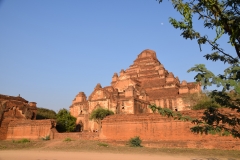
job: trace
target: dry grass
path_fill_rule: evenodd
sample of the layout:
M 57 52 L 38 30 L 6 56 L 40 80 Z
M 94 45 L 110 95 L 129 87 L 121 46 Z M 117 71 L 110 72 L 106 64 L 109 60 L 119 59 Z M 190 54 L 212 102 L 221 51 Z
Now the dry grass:
M 108 142 L 98 141 L 76 140 L 66 141 L 62 140 L 57 140 L 41 141 L 43 140 L 35 141 L 31 141 L 27 143 L 13 143 L 13 141 L 0 141 L 0 151 L 3 150 L 49 150 L 56 151 L 87 152 L 99 152 L 118 153 L 133 154 L 131 153 L 139 154 L 143 154 L 166 155 L 190 156 L 200 157 L 213 160 L 219 160 L 223 158 L 227 158 L 229 160 L 236 160 L 240 158 L 240 151 L 228 150 L 205 149 L 197 149 L 175 148 L 151 148 L 145 147 L 136 148 L 127 146 L 125 142 Z M 144 142 L 143 145 L 144 146 Z

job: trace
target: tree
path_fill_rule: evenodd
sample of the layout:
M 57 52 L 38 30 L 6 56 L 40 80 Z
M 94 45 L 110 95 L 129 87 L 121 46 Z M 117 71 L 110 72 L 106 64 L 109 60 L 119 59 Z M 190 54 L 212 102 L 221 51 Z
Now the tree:
M 154 114 L 156 111 L 163 116 L 167 116 L 168 118 L 172 117 L 175 120 L 188 121 L 192 121 L 195 120 L 191 117 L 182 115 L 181 113 L 177 111 L 175 112 L 168 108 L 163 108 L 159 106 L 156 106 L 156 104 L 151 104 L 148 106 L 153 112 Z
M 170 18 L 170 23 L 176 28 L 182 30 L 181 36 L 186 39 L 194 40 L 195 39 L 199 45 L 201 52 L 201 45 L 209 44 L 212 48 L 212 53 L 204 55 L 207 60 L 216 61 L 220 61 L 229 65 L 230 66 L 223 71 L 224 74 L 216 75 L 207 69 L 204 64 L 200 64 L 196 65 L 187 71 L 190 72 L 195 71 L 197 74 L 194 79 L 203 85 L 204 89 L 213 84 L 223 88 L 220 90 L 213 90 L 209 95 L 220 105 L 231 109 L 235 116 L 230 116 L 227 114 L 220 112 L 220 110 L 216 108 L 210 107 L 204 112 L 204 117 L 200 120 L 195 120 L 194 123 L 198 125 L 191 130 L 194 132 L 203 132 L 208 133 L 208 131 L 227 132 L 231 133 L 234 137 L 240 137 L 240 119 L 238 115 L 240 111 L 240 100 L 239 96 L 240 92 L 240 64 L 239 60 L 240 56 L 240 1 L 238 0 L 191 0 L 187 1 L 179 0 L 171 0 L 173 7 L 183 16 L 182 20 L 177 20 L 173 18 Z M 193 18 L 197 16 L 199 20 L 203 20 L 203 27 L 215 31 L 215 36 L 212 40 L 206 35 L 200 35 L 202 34 L 193 28 Z M 220 46 L 219 40 L 224 36 L 222 35 L 229 37 L 229 45 L 233 46 L 236 53 L 228 53 L 222 48 Z M 230 96 L 228 92 L 230 90 L 234 90 L 234 95 Z M 159 3 L 163 0 L 157 0 Z
M 37 112 L 36 119 L 39 119 L 37 120 L 42 119 L 56 119 L 56 112 L 52 110 L 45 108 L 37 108 Z
M 210 107 L 210 106 L 216 108 L 220 108 L 221 106 L 214 101 L 215 100 L 210 97 L 209 96 L 209 92 L 207 91 L 208 92 L 196 93 L 189 93 L 183 96 L 182 98 L 185 104 L 188 104 L 189 106 L 188 108 L 193 110 L 197 110 L 206 109 Z
M 94 109 L 90 115 L 90 120 L 93 120 L 98 123 L 98 128 L 100 131 L 101 127 L 101 120 L 102 120 L 107 116 L 112 115 L 115 113 L 112 111 L 107 109 L 101 108 L 103 107 L 99 107 L 95 109 L 95 111 Z
M 100 121 L 104 119 L 106 116 L 113 115 L 114 113 L 114 112 L 107 109 L 106 109 L 99 107 L 97 109 L 93 110 L 90 116 L 90 120 L 94 120 L 95 121 L 99 124 L 100 124 Z
M 203 101 L 207 101 L 211 99 L 207 96 L 207 93 L 189 93 L 185 95 L 182 97 L 182 99 L 185 105 L 186 104 L 187 104 L 189 109 L 193 109 L 193 105 L 194 106 Z
M 59 112 L 57 114 L 57 122 L 56 129 L 60 132 L 70 132 L 75 130 L 76 124 L 76 118 L 72 116 L 71 116 L 70 112 L 66 109 L 62 108 L 64 109 L 59 110 Z

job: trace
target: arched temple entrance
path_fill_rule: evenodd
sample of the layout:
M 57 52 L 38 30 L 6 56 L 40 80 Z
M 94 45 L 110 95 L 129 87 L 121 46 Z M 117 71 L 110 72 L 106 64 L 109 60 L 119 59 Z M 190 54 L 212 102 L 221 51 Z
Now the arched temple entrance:
M 84 125 L 82 121 L 80 120 L 78 124 L 77 123 L 75 131 L 78 132 L 82 132 L 84 128 Z

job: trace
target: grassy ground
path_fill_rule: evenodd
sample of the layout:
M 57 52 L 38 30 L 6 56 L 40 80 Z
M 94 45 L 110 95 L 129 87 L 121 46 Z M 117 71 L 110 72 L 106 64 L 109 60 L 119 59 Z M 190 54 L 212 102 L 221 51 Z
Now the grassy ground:
M 62 140 L 51 140 L 45 141 L 41 140 L 28 142 L 27 140 L 11 141 L 0 141 L 0 151 L 3 150 L 47 150 L 57 151 L 86 152 L 84 151 L 91 152 L 99 152 L 118 153 L 133 154 L 131 153 L 140 154 L 144 154 L 165 155 L 169 155 L 190 156 L 194 156 L 211 160 L 218 160 L 223 159 L 232 160 L 236 160 L 240 159 L 240 151 L 228 150 L 197 149 L 175 148 L 152 148 L 144 147 L 144 142 L 142 147 L 130 147 L 123 142 L 120 143 L 116 142 L 112 142 L 94 141 L 78 140 L 64 139 Z

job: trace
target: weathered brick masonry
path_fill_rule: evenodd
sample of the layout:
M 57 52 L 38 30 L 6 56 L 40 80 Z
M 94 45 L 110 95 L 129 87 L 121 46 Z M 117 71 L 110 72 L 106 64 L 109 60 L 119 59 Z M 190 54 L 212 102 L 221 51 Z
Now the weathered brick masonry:
M 121 141 L 126 141 L 133 137 L 138 136 L 145 142 L 147 146 L 164 147 L 175 147 L 198 148 L 210 148 L 229 149 L 233 149 L 240 150 L 240 140 L 229 136 L 207 135 L 195 134 L 190 131 L 190 129 L 193 125 L 193 123 L 174 120 L 170 118 L 164 117 L 158 114 L 139 114 L 135 115 L 116 115 L 110 116 L 106 118 L 102 121 L 102 126 L 100 134 L 100 139 L 108 140 Z
M 54 127 L 52 130 L 53 135 L 53 139 L 60 139 L 64 140 L 66 138 L 76 139 L 87 140 L 98 140 L 99 138 L 99 133 L 97 132 L 77 132 L 63 133 L 59 133 Z
M 55 127 L 55 121 L 53 120 L 47 119 L 49 120 L 25 120 L 11 121 L 8 126 L 7 134 L 7 138 L 5 139 L 17 139 L 26 138 L 33 139 L 37 139 L 48 136 L 53 137 L 53 135 L 51 129 Z
M 35 102 L 29 102 L 23 98 L 19 96 L 15 97 L 13 96 L 1 95 L 0 93 L 0 140 L 5 139 L 7 138 L 7 134 L 8 126 L 11 121 L 15 121 L 31 119 L 32 120 L 36 119 L 36 113 L 37 109 L 36 104 Z

